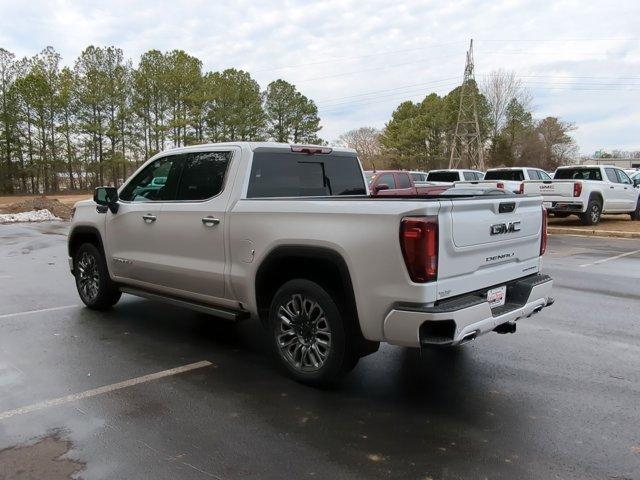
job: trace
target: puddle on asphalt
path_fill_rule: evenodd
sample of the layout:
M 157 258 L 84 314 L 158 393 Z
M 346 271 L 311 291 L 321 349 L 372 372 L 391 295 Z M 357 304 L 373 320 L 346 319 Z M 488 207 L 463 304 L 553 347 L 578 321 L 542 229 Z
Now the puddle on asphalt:
M 33 480 L 37 479 L 58 480 L 68 480 L 85 468 L 85 464 L 76 460 L 61 457 L 69 452 L 73 444 L 55 434 L 39 439 L 35 444 L 11 447 L 0 451 L 0 464 L 2 468 L 1 479 L 14 480 Z

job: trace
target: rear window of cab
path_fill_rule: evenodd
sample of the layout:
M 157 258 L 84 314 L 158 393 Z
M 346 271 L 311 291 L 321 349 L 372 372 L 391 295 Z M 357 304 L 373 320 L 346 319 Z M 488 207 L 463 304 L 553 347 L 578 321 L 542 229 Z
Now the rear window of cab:
M 309 155 L 305 153 L 285 152 L 255 152 L 252 165 L 247 194 L 247 198 L 290 197 L 339 196 L 350 195 L 366 195 L 366 189 L 359 161 L 356 156 L 324 154 Z

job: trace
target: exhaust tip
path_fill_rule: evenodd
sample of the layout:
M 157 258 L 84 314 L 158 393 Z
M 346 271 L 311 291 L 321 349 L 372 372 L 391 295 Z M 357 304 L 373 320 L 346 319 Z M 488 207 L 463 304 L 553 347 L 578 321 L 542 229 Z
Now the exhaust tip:
M 462 339 L 459 344 L 461 345 L 469 342 L 473 340 L 477 337 L 478 333 L 478 331 L 474 331 L 465 335 Z

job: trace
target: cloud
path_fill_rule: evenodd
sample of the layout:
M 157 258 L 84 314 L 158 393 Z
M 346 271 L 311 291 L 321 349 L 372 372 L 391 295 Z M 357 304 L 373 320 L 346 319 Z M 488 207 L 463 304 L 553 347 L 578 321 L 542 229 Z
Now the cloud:
M 190 1 L 104 1 L 100 2 L 38 1 L 20 2 L 0 0 L 0 45 L 20 56 L 33 55 L 48 45 L 53 45 L 70 65 L 86 45 L 117 45 L 135 62 L 144 51 L 154 48 L 162 50 L 183 49 L 200 58 L 208 71 L 238 66 L 251 72 L 263 88 L 274 79 L 283 78 L 297 85 L 304 94 L 316 100 L 322 114 L 323 137 L 333 141 L 343 131 L 365 125 L 382 127 L 401 100 L 417 100 L 433 90 L 443 95 L 461 80 L 468 39 L 474 37 L 477 79 L 497 68 L 516 71 L 533 93 L 536 117 L 554 115 L 577 124 L 575 136 L 583 152 L 602 147 L 640 148 L 640 124 L 635 113 L 640 97 L 640 47 L 636 24 L 640 14 L 640 3 L 630 0 L 614 3 L 559 0 L 547 6 L 532 0 L 461 1 L 453 2 L 407 0 L 403 2 L 334 0 L 318 2 L 288 0 L 259 2 L 244 0 Z

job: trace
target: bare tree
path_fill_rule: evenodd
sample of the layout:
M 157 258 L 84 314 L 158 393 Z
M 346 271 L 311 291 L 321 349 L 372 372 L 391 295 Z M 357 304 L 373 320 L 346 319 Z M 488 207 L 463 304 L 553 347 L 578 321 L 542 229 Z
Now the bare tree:
M 529 110 L 531 102 L 531 95 L 514 72 L 510 72 L 500 69 L 491 72 L 485 79 L 481 87 L 481 91 L 488 103 L 490 110 L 489 115 L 491 126 L 492 139 L 496 137 L 504 125 L 506 117 L 507 108 L 510 102 L 515 99 L 524 109 Z
M 360 128 L 348 131 L 340 136 L 336 143 L 339 145 L 355 149 L 365 169 L 376 169 L 376 164 L 381 156 L 381 152 L 379 140 L 380 131 L 373 127 L 360 127 Z

